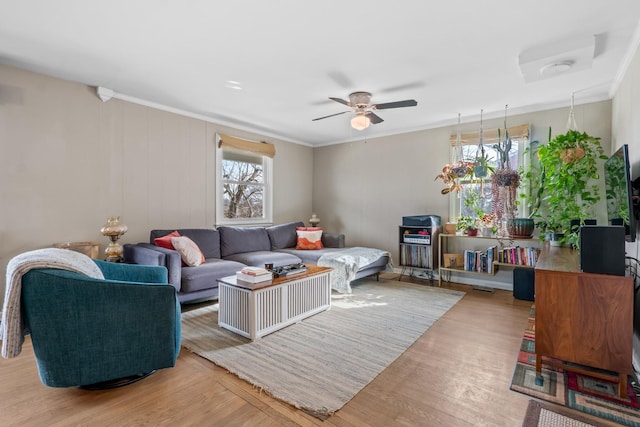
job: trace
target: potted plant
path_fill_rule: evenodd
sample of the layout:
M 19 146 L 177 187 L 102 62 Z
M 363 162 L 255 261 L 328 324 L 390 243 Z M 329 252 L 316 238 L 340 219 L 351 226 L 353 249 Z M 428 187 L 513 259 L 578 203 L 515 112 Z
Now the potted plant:
M 449 163 L 444 166 L 441 173 L 436 176 L 435 180 L 440 179 L 448 186 L 441 190 L 441 194 L 445 195 L 457 191 L 461 189 L 461 185 L 457 182 L 458 178 L 461 178 L 471 174 L 473 170 L 473 162 L 461 161 L 453 163 Z
M 517 189 L 520 183 L 520 177 L 519 173 L 510 167 L 509 157 L 512 146 L 512 142 L 506 129 L 506 119 L 505 121 L 505 136 L 503 141 L 500 136 L 500 129 L 498 129 L 499 142 L 493 146 L 498 154 L 498 166 L 491 176 L 492 208 L 492 212 L 496 217 L 497 224 L 501 225 L 508 220 L 515 217 L 516 209 Z M 501 229 L 498 233 L 505 234 L 505 230 Z
M 476 178 L 486 178 L 489 172 L 493 172 L 493 168 L 489 165 L 492 160 L 486 153 L 484 149 L 484 146 L 480 146 L 473 163 L 474 163 L 473 173 Z
M 535 221 L 541 218 L 539 211 L 541 205 L 545 181 L 545 175 L 542 173 L 540 165 L 536 163 L 538 142 L 534 140 L 522 155 L 530 157 L 531 163 L 529 169 L 525 172 L 523 168 L 519 168 L 520 181 L 521 185 L 516 204 L 525 206 L 525 214 L 528 213 L 526 217 L 513 218 L 507 222 L 507 229 L 510 236 L 514 237 L 525 238 L 532 237 L 535 227 L 542 224 Z M 551 134 L 551 129 L 549 129 L 549 141 Z
M 497 227 L 494 223 L 495 218 L 496 218 L 494 214 L 484 213 L 477 219 L 481 227 L 481 235 L 484 237 L 490 237 L 497 231 Z
M 541 177 L 544 181 L 544 188 L 541 204 L 544 220 L 540 222 L 541 230 L 546 233 L 563 233 L 564 237 L 560 239 L 560 243 L 567 243 L 578 248 L 579 228 L 571 225 L 572 219 L 580 225 L 584 225 L 586 219 L 595 217 L 594 209 L 601 197 L 598 185 L 598 160 L 607 160 L 600 142 L 600 138 L 573 130 L 569 130 L 564 134 L 558 135 L 546 145 L 539 147 L 538 156 L 541 173 Z
M 478 231 L 478 222 L 476 218 L 469 216 L 462 216 L 458 218 L 457 225 L 457 230 L 467 234 L 469 236 L 476 236 Z

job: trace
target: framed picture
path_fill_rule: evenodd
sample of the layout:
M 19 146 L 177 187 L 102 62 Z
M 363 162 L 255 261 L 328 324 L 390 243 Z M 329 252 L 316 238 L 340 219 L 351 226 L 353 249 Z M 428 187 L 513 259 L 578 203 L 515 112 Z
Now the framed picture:
M 443 254 L 443 261 L 444 267 L 463 267 L 463 255 L 461 254 L 456 254 L 447 253 Z

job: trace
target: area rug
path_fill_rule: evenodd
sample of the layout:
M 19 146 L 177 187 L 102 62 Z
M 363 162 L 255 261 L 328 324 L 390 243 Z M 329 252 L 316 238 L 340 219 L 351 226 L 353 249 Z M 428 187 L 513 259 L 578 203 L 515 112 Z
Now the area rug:
M 628 385 L 628 398 L 623 400 L 618 397 L 617 383 L 615 383 L 543 365 L 542 373 L 544 381 L 542 386 L 536 386 L 535 381 L 535 306 L 533 306 L 529 315 L 528 325 L 525 332 L 512 380 L 511 389 L 528 395 L 587 413 L 625 426 L 640 426 L 640 405 L 631 384 Z
M 331 309 L 266 336 L 254 342 L 219 327 L 217 323 L 217 304 L 186 312 L 182 315 L 182 343 L 184 347 L 226 369 L 276 398 L 284 401 L 320 419 L 325 419 L 343 406 L 399 356 L 444 314 L 462 298 L 463 292 L 387 280 L 362 279 L 352 283 L 353 291 L 351 295 L 333 295 Z
M 524 420 L 521 427 L 606 427 L 605 425 L 575 414 L 569 411 L 568 409 L 547 404 L 533 400 L 530 400 Z

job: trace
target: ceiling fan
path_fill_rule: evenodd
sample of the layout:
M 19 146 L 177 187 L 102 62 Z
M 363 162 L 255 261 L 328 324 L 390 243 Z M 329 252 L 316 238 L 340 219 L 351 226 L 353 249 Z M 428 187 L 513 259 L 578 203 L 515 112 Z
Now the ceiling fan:
M 350 93 L 348 101 L 338 98 L 330 97 L 330 99 L 350 107 L 352 109 L 338 113 L 318 118 L 311 120 L 315 121 L 344 114 L 348 113 L 355 112 L 355 116 L 351 120 L 351 126 L 357 130 L 362 130 L 368 127 L 371 123 L 375 124 L 383 122 L 383 119 L 374 113 L 374 110 L 378 110 L 395 108 L 417 106 L 417 101 L 412 99 L 400 101 L 377 104 L 370 104 L 371 97 L 371 93 L 362 91 Z

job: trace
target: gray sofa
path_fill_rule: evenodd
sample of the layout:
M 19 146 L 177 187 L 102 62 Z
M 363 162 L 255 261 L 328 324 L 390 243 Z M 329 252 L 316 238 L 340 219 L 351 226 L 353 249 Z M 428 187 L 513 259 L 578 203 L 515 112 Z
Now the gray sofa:
M 323 233 L 322 240 L 324 248 L 317 250 L 295 250 L 297 240 L 296 227 L 304 227 L 304 222 L 293 222 L 269 227 L 220 227 L 216 229 L 177 229 L 181 236 L 187 236 L 198 245 L 207 261 L 196 267 L 183 266 L 180 255 L 177 251 L 154 246 L 154 239 L 167 235 L 176 229 L 157 229 L 151 231 L 149 243 L 124 244 L 124 261 L 130 263 L 165 266 L 168 270 L 169 282 L 176 288 L 179 301 L 183 303 L 209 299 L 218 295 L 218 279 L 234 274 L 246 265 L 263 267 L 267 263 L 272 263 L 274 267 L 296 263 L 317 264 L 318 259 L 325 253 L 338 251 L 346 248 L 344 234 Z M 382 256 L 377 260 L 359 269 L 354 279 L 381 273 L 390 261 L 388 256 Z

